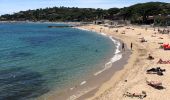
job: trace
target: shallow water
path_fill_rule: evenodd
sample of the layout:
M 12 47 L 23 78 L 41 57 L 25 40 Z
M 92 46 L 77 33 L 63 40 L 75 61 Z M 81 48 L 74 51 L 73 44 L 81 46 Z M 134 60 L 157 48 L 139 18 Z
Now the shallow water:
M 85 31 L 73 28 L 48 28 L 49 25 L 58 25 L 60 24 L 26 23 L 1 23 L 0 26 L 0 100 L 17 100 L 24 100 L 32 98 L 37 97 L 54 89 L 59 90 L 70 87 L 82 81 L 91 74 L 95 72 L 96 70 L 101 68 L 104 64 L 106 60 L 103 60 L 113 55 L 109 55 L 115 51 L 115 47 L 112 41 L 107 37 L 89 31 Z

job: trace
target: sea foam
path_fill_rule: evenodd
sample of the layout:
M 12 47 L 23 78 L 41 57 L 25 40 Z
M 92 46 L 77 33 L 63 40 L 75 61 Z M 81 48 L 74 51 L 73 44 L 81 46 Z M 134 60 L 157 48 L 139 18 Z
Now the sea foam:
M 116 44 L 116 50 L 113 56 L 110 60 L 110 61 L 106 63 L 103 69 L 93 74 L 96 76 L 108 69 L 111 68 L 113 63 L 121 59 L 122 58 L 122 54 L 121 54 L 119 49 L 120 45 L 120 42 L 115 40 L 115 38 L 114 40 L 112 36 L 109 36 L 109 38 L 114 42 L 112 43 Z
M 107 33 L 95 32 L 104 36 L 108 36 L 116 46 L 115 54 L 114 52 L 112 59 L 111 57 L 110 61 L 105 64 L 103 69 L 100 70 L 95 73 L 94 72 L 94 76 L 96 76 L 100 74 L 106 70 L 112 67 L 112 64 L 117 61 L 121 59 L 122 58 L 122 54 L 120 52 L 120 48 L 119 50 L 120 46 L 120 42 L 114 39 L 113 38 L 113 37 L 106 34 Z M 78 28 L 78 29 L 86 31 L 92 31 L 84 28 L 83 28 Z

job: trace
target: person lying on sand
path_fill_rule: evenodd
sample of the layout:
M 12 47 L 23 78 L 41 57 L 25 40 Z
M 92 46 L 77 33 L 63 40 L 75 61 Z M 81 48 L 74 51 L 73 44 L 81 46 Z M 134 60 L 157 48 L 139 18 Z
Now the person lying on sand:
M 156 63 L 159 64 L 170 64 L 170 60 L 164 61 L 162 59 L 158 59 L 160 60 Z
M 126 97 L 132 97 L 130 98 L 136 97 L 140 99 L 142 99 L 146 97 L 147 95 L 145 91 L 142 91 L 142 93 L 133 93 L 127 92 L 122 95 Z
M 159 68 L 161 67 L 155 67 L 157 68 L 152 68 L 147 70 L 147 72 L 146 70 L 147 74 L 156 74 L 161 76 L 162 74 L 163 76 L 163 72 L 167 71 L 164 69 Z
M 159 89 L 160 90 L 165 88 L 163 87 L 161 82 L 155 81 L 146 81 L 147 84 L 152 87 L 156 89 Z

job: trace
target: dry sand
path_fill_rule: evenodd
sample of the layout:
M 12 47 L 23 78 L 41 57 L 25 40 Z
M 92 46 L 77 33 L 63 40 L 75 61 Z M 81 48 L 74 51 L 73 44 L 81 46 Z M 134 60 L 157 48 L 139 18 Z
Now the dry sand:
M 161 58 L 164 60 L 170 60 L 170 50 L 168 51 L 162 50 L 164 49 L 159 49 L 160 45 L 160 44 L 157 43 L 170 43 L 170 35 L 164 34 L 160 34 L 152 28 L 148 28 L 148 30 L 145 30 L 145 28 L 134 26 L 129 26 L 118 28 L 109 28 L 97 25 L 90 25 L 86 26 L 82 26 L 81 28 L 83 28 L 95 31 L 100 32 L 100 30 L 104 33 L 112 36 L 123 41 L 123 42 L 127 44 L 128 48 L 130 48 L 130 43 L 132 42 L 133 43 L 133 47 L 132 54 L 129 59 L 127 64 L 125 65 L 123 69 L 117 72 L 114 75 L 110 80 L 103 84 L 95 94 L 93 97 L 86 99 L 89 100 L 136 100 L 140 98 L 135 98 L 125 97 L 122 95 L 126 92 L 136 93 L 140 93 L 144 90 L 147 94 L 146 98 L 143 99 L 146 100 L 169 100 L 170 96 L 170 65 L 166 64 L 157 64 L 157 61 Z M 146 70 L 153 67 L 162 67 L 160 68 L 166 69 L 166 71 L 163 76 L 159 76 L 155 74 L 146 74 Z M 146 84 L 146 80 L 157 81 L 163 82 L 162 83 L 165 88 L 166 89 L 160 90 L 158 90 Z M 150 54 L 156 59 L 152 60 L 147 60 L 148 54 Z M 144 37 L 147 41 L 148 42 L 141 43 L 139 38 L 141 38 Z M 123 31 L 125 31 L 125 34 L 122 34 Z M 159 39 L 159 37 L 161 37 L 164 39 Z M 115 30 L 119 30 L 116 33 Z M 158 34 L 153 34 L 156 32 Z M 131 29 L 126 29 L 129 28 Z

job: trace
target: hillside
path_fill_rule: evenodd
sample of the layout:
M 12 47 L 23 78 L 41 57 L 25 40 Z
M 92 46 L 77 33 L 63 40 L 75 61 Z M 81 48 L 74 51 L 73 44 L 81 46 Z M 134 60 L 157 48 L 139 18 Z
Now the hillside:
M 101 9 L 83 8 L 77 8 L 59 7 L 48 8 L 42 9 L 43 8 L 34 10 L 21 11 L 17 13 L 10 15 L 9 14 L 3 15 L 0 18 L 2 20 L 9 20 L 26 21 L 24 20 L 37 21 L 43 20 L 50 21 L 92 21 L 98 19 L 109 19 L 114 20 L 112 19 L 130 20 L 135 23 L 149 23 L 148 20 L 149 16 L 156 16 L 160 15 L 162 16 L 166 16 L 170 15 L 170 3 L 156 2 L 149 2 L 145 3 L 142 3 L 133 5 L 128 7 L 122 8 L 111 8 L 107 10 Z

